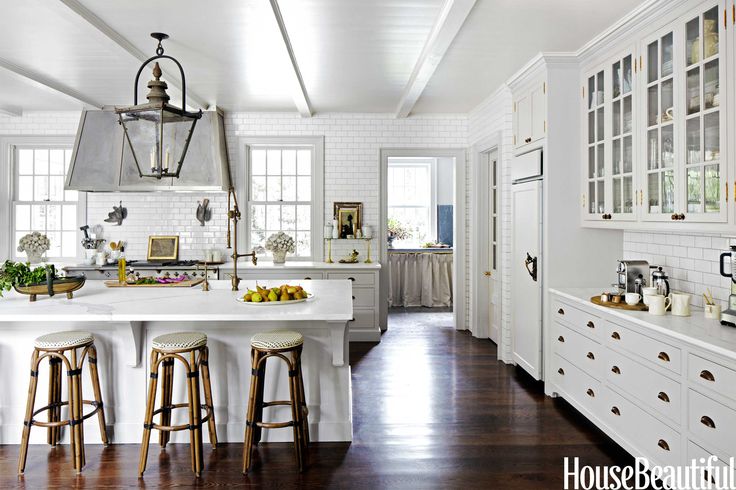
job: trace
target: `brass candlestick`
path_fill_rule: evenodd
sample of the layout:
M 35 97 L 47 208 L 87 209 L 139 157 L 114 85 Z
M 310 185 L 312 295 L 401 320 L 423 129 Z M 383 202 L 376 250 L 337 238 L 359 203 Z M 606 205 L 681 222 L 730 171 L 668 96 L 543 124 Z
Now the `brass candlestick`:
M 204 270 L 204 282 L 202 286 L 201 290 L 205 292 L 210 291 L 210 289 L 208 279 L 208 262 L 204 260 L 203 264 Z
M 325 262 L 329 264 L 335 263 L 334 262 L 331 255 L 332 241 L 333 240 L 329 238 L 327 239 L 326 239 L 328 243 L 328 257 L 326 261 Z
M 369 264 L 373 262 L 371 259 L 371 238 L 367 238 L 366 240 L 367 246 L 367 257 L 365 261 L 363 262 Z
M 241 213 L 238 206 L 237 197 L 233 186 L 230 186 L 228 193 L 228 214 L 227 249 L 233 248 L 233 252 L 231 256 L 233 260 L 233 273 L 231 276 L 232 291 L 239 290 L 240 279 L 237 272 L 237 263 L 239 258 L 249 256 L 251 257 L 253 265 L 257 265 L 257 259 L 255 249 L 251 253 L 243 254 L 238 253 L 238 222 L 241 218 Z M 233 246 L 231 248 L 231 234 L 232 236 L 232 242 Z

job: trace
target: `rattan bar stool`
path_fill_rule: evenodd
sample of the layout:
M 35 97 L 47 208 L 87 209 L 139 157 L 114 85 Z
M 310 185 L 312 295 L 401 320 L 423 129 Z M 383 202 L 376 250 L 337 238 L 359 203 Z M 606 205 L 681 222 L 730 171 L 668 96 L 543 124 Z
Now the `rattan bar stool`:
M 253 447 L 260 442 L 262 429 L 293 427 L 294 437 L 294 444 L 299 471 L 304 471 L 309 441 L 308 412 L 305 395 L 301 364 L 301 354 L 304 340 L 302 334 L 292 331 L 281 330 L 255 334 L 251 341 L 251 356 L 252 364 L 250 393 L 246 419 L 245 442 L 243 461 L 243 474 L 247 473 L 251 468 Z M 281 358 L 288 365 L 290 400 L 263 402 L 266 360 L 271 357 Z M 292 420 L 284 422 L 262 422 L 263 408 L 277 405 L 287 405 L 291 407 Z
M 156 429 L 160 431 L 159 440 L 161 447 L 166 448 L 171 431 L 190 430 L 190 449 L 192 470 L 199 478 L 203 465 L 202 424 L 207 421 L 212 449 L 217 447 L 217 439 L 208 360 L 207 336 L 203 333 L 193 332 L 180 332 L 158 336 L 152 340 L 151 370 L 142 444 L 140 453 L 139 474 L 142 477 L 146 467 L 151 430 Z M 173 404 L 172 399 L 174 372 L 174 364 L 177 359 L 182 363 L 187 373 L 188 403 Z M 171 411 L 176 408 L 188 408 L 189 424 L 171 426 Z M 155 401 L 159 375 L 159 367 L 161 367 L 161 407 L 155 410 Z M 202 375 L 205 403 L 200 403 L 200 386 L 199 379 L 200 371 Z M 160 414 L 160 424 L 153 423 L 154 416 Z M 205 410 L 205 417 L 201 416 L 201 410 Z
M 75 331 L 46 334 L 35 339 L 31 363 L 31 374 L 18 467 L 18 473 L 23 474 L 25 469 L 31 426 L 47 427 L 47 442 L 54 447 L 60 442 L 60 427 L 70 425 L 70 440 L 73 456 L 73 466 L 78 473 L 82 471 L 85 461 L 83 421 L 97 414 L 103 443 L 108 446 L 108 441 L 97 366 L 97 352 L 94 343 L 94 337 L 90 332 Z M 49 372 L 48 405 L 34 411 L 40 362 L 48 357 L 49 362 Z M 88 361 L 95 401 L 83 400 L 81 374 L 85 359 Z M 67 372 L 68 400 L 61 402 L 62 382 L 62 363 Z M 37 421 L 34 417 L 47 410 L 48 422 Z M 67 419 L 61 420 L 61 409 L 64 405 L 69 407 Z M 82 410 L 84 405 L 94 406 L 93 410 L 85 415 Z

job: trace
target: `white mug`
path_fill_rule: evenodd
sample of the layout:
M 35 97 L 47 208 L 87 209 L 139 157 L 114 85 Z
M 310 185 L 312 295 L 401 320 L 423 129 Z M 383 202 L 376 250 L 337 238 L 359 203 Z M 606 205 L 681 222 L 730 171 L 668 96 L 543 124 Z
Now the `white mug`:
M 627 292 L 625 295 L 625 302 L 629 305 L 633 306 L 638 304 L 641 299 L 641 295 L 637 293 L 633 292 Z
M 705 318 L 714 319 L 720 322 L 721 316 L 721 306 L 716 304 L 710 305 L 706 304 L 704 307 L 704 312 Z
M 106 263 L 106 253 L 104 252 L 98 252 L 95 257 L 95 262 L 97 266 L 104 266 Z
M 643 301 L 645 305 L 649 306 L 649 296 L 654 295 L 658 294 L 658 289 L 655 287 L 643 287 L 642 290 Z
M 672 314 L 676 316 L 690 316 L 690 307 L 691 295 L 686 293 L 671 293 L 672 303 Z
M 671 305 L 671 301 L 670 296 L 666 297 L 662 295 L 649 295 L 649 313 L 653 315 L 661 316 L 665 315 L 666 311 Z

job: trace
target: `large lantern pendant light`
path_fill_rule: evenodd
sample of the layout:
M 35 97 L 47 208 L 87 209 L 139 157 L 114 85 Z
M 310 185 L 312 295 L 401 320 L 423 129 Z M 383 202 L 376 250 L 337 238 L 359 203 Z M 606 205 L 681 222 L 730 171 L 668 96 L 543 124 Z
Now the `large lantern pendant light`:
M 156 55 L 145 61 L 140 67 L 135 78 L 134 89 L 134 105 L 127 107 L 116 107 L 115 111 L 123 128 L 127 144 L 124 156 L 128 150 L 141 178 L 146 177 L 160 179 L 166 177 L 178 178 L 198 119 L 202 118 L 202 111 L 194 112 L 186 112 L 186 84 L 184 72 L 180 63 L 174 58 L 164 54 L 162 42 L 170 36 L 163 33 L 151 33 L 152 37 L 158 40 Z M 173 61 L 179 69 L 181 75 L 182 93 L 182 103 L 181 108 L 169 105 L 170 98 L 166 92 L 167 83 L 160 79 L 162 73 L 158 62 L 154 64 L 153 73 L 154 79 L 149 81 L 147 86 L 150 90 L 147 96 L 148 103 L 138 104 L 138 85 L 142 69 L 151 62 L 159 59 L 168 59 Z

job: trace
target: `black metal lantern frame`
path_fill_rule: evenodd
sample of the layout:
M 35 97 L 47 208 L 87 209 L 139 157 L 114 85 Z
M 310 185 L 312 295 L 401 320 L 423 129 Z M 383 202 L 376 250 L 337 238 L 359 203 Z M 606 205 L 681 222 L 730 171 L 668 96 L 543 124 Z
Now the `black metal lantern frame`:
M 202 116 L 202 111 L 194 112 L 186 111 L 186 80 L 182 65 L 174 58 L 165 54 L 161 43 L 170 36 L 163 33 L 151 33 L 152 37 L 158 40 L 156 55 L 143 62 L 136 75 L 134 85 L 134 106 L 116 107 L 115 111 L 118 115 L 119 123 L 123 126 L 126 142 L 141 178 L 146 177 L 161 179 L 165 177 L 179 178 L 183 163 L 197 122 Z M 138 104 L 138 86 L 142 70 L 151 62 L 160 59 L 168 59 L 174 62 L 180 70 L 182 89 L 182 104 L 181 108 L 170 105 L 166 82 L 160 79 L 162 72 L 157 61 L 153 70 L 154 80 L 149 81 L 147 85 L 150 90 L 147 96 L 148 102 L 144 104 Z M 144 173 L 141 166 L 140 158 L 145 154 L 149 150 L 150 173 Z M 172 151 L 180 149 L 178 157 L 174 155 L 174 160 L 178 159 L 174 171 L 171 170 Z M 167 139 L 174 149 L 165 144 Z

